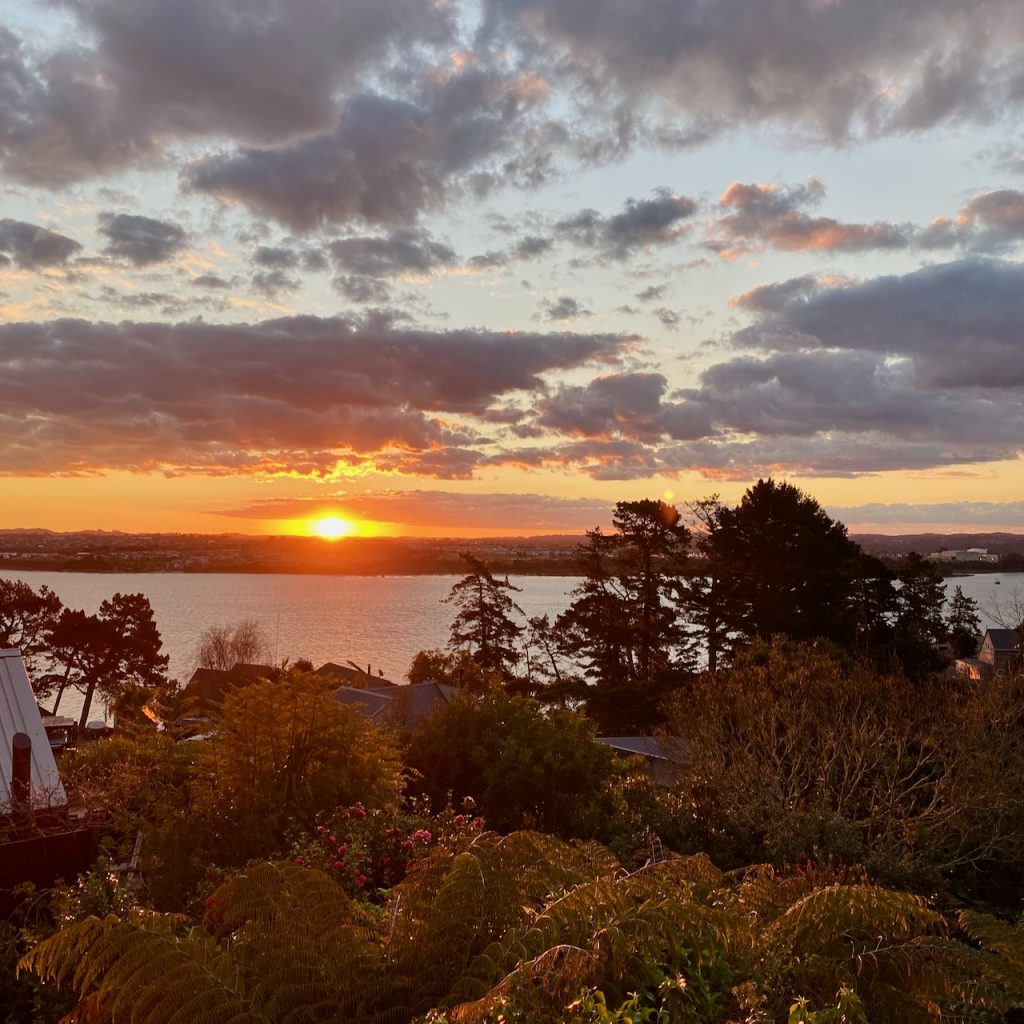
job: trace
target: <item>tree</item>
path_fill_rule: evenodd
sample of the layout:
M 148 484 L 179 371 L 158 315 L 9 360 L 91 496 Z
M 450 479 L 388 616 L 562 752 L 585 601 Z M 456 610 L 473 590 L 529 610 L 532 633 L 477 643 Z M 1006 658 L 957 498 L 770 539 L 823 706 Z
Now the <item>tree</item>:
M 709 660 L 717 655 L 727 635 L 746 642 L 779 634 L 802 640 L 821 636 L 852 647 L 856 633 L 854 609 L 860 547 L 848 538 L 846 528 L 826 514 L 819 504 L 794 485 L 761 479 L 745 493 L 739 505 L 731 509 L 713 499 L 697 509 L 704 529 L 698 545 L 706 561 L 698 575 L 705 577 L 688 596 L 708 631 Z
M 939 668 L 942 662 L 935 645 L 947 640 L 947 626 L 943 616 L 945 593 L 943 579 L 935 565 L 916 552 L 911 552 L 903 560 L 897 575 L 900 586 L 896 592 L 896 610 L 894 647 L 906 673 L 912 678 L 920 678 Z
M 162 642 L 149 601 L 143 594 L 117 594 L 103 601 L 96 615 L 86 615 L 83 611 L 64 609 L 51 633 L 51 657 L 58 670 L 53 677 L 57 690 L 53 713 L 58 709 L 63 693 L 70 684 L 84 693 L 79 727 L 85 727 L 94 696 L 97 691 L 109 702 L 116 700 L 128 688 L 134 686 L 157 688 L 164 684 L 168 657 L 161 653 Z
M 543 828 L 571 836 L 592 837 L 601 824 L 601 796 L 612 773 L 614 757 L 611 749 L 594 741 L 594 723 L 576 713 L 558 708 L 544 712 L 536 701 L 495 690 L 477 698 L 461 692 L 414 731 L 407 753 L 407 764 L 418 773 L 423 791 L 439 806 L 449 798 L 473 797 L 481 814 L 495 829 L 506 830 L 522 827 Z
M 36 591 L 24 581 L 0 579 L 0 648 L 20 648 L 34 691 L 40 696 L 46 696 L 50 688 L 41 671 L 49 645 L 49 636 L 59 617 L 63 607 L 61 600 L 54 592 L 44 585 Z
M 232 626 L 208 626 L 200 635 L 195 654 L 195 667 L 229 671 L 237 664 L 260 664 L 269 661 L 272 655 L 270 641 L 264 629 L 255 619 L 245 619 Z
M 613 517 L 614 534 L 604 535 L 600 529 L 590 530 L 577 558 L 585 577 L 572 593 L 572 605 L 556 619 L 555 631 L 564 654 L 581 662 L 588 685 L 576 685 L 576 696 L 587 704 L 588 713 L 600 721 L 616 721 L 620 730 L 646 728 L 658 717 L 657 707 L 664 688 L 672 683 L 672 673 L 686 663 L 686 641 L 675 602 L 687 558 L 690 535 L 675 507 L 656 500 L 617 503 Z
M 449 648 L 468 647 L 481 667 L 505 675 L 521 657 L 515 646 L 524 629 L 512 617 L 513 613 L 523 616 L 523 612 L 510 595 L 521 590 L 506 579 L 497 580 L 482 562 L 468 553 L 460 555 L 470 571 L 452 587 L 445 603 L 454 603 L 458 610 L 451 627 Z
M 961 658 L 974 656 L 977 652 L 981 630 L 981 623 L 976 600 L 963 594 L 962 587 L 958 585 L 950 602 L 946 617 L 946 628 L 954 656 Z

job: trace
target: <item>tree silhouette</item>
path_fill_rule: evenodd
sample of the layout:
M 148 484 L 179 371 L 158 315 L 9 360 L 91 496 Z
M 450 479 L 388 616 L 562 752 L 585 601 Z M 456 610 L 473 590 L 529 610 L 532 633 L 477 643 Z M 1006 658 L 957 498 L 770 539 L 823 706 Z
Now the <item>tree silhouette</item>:
M 458 610 L 451 627 L 449 648 L 470 647 L 473 657 L 482 668 L 505 674 L 519 659 L 516 643 L 524 629 L 512 618 L 514 612 L 521 616 L 523 612 L 510 595 L 521 590 L 506 579 L 500 580 L 495 578 L 484 563 L 467 553 L 460 553 L 470 572 L 453 585 L 445 603 L 454 603 Z

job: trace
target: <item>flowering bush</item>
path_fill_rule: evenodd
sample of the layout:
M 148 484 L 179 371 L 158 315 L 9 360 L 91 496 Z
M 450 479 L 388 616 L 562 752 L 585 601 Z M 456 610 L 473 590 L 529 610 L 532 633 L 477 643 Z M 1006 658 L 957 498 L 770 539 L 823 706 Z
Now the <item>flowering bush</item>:
M 484 829 L 483 819 L 472 815 L 473 801 L 468 797 L 459 813 L 449 806 L 439 813 L 431 814 L 415 804 L 401 811 L 368 810 L 359 802 L 339 809 L 323 819 L 312 831 L 304 833 L 292 845 L 289 856 L 295 863 L 321 869 L 333 876 L 349 895 L 369 897 L 400 882 L 416 864 L 438 848 L 453 851 L 464 847 Z

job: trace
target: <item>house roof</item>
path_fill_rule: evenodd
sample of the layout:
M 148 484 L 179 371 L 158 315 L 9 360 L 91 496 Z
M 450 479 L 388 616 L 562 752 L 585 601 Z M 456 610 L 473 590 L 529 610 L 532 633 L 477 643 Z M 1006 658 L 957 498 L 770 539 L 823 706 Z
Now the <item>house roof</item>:
M 681 737 L 665 736 L 630 736 L 628 737 L 596 737 L 597 742 L 609 746 L 617 752 L 626 755 L 635 755 L 682 764 L 688 762 L 689 756 L 687 744 Z
M 1011 652 L 1017 650 L 1021 645 L 1021 640 L 1020 635 L 1016 630 L 997 628 L 991 628 L 987 630 L 986 635 L 991 641 L 993 648 L 997 651 Z
M 415 684 L 397 685 L 392 684 L 381 687 L 367 688 L 342 687 L 335 692 L 335 698 L 341 702 L 358 708 L 369 718 L 377 722 L 386 721 L 409 728 L 415 728 L 441 705 L 449 702 L 456 688 L 443 684 L 427 682 Z
M 399 685 L 381 676 L 374 676 L 363 669 L 347 665 L 341 665 L 331 662 L 327 662 L 315 671 L 316 675 L 324 676 L 337 681 L 347 687 L 362 689 L 379 689 L 383 687 L 394 687 Z
M 272 676 L 274 670 L 269 666 L 254 665 L 239 663 L 229 670 L 197 668 L 184 689 L 182 695 L 185 701 L 198 701 L 211 704 L 221 704 L 230 693 L 239 688 Z
M 31 803 L 35 808 L 64 806 L 68 801 L 61 782 L 55 759 L 38 710 L 20 651 L 16 649 L 2 649 L 0 653 L 0 812 L 10 811 L 11 802 L 12 746 L 15 733 L 25 733 L 31 739 Z

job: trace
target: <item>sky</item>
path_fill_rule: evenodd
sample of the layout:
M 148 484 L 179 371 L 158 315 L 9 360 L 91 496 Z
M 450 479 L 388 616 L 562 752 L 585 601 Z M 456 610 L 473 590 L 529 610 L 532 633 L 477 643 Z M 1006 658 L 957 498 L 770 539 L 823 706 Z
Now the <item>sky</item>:
M 336 532 L 424 535 L 547 534 L 607 526 L 614 502 L 657 497 L 680 505 L 715 494 L 734 502 L 760 476 L 793 481 L 855 531 L 1024 530 L 1024 4 L 1014 0 L 14 0 L 0 1 L 0 527 L 256 533 L 309 532 L 326 516 Z

